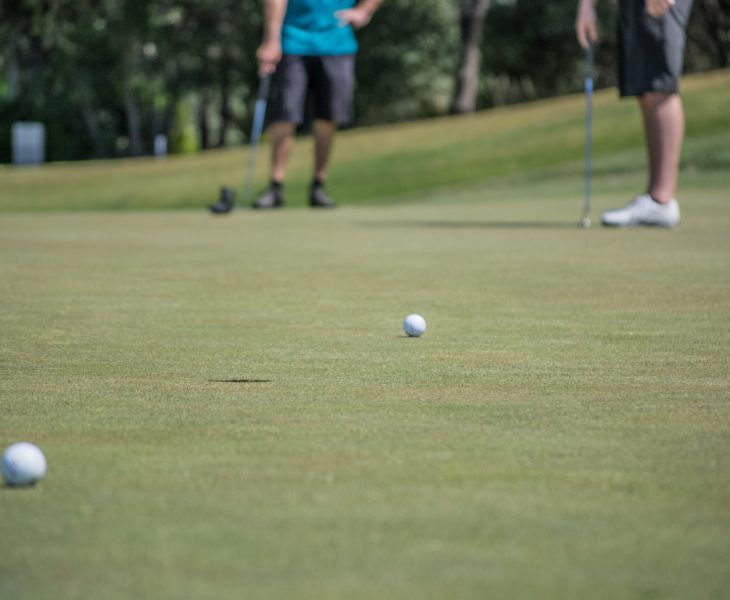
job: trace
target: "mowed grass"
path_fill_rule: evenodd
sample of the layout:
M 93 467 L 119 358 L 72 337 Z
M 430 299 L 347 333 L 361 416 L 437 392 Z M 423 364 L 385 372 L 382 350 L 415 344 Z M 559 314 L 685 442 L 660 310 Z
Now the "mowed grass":
M 507 180 L 506 188 L 513 188 L 512 179 L 563 167 L 579 173 L 584 145 L 584 96 L 577 95 L 459 117 L 341 132 L 337 137 L 335 157 L 331 171 L 330 190 L 344 204 L 380 204 L 422 199 L 422 195 L 433 190 Z M 0 168 L 0 211 L 168 209 L 173 208 L 200 208 L 216 200 L 219 186 L 226 184 L 241 190 L 249 158 L 248 148 L 211 152 L 195 156 L 48 165 L 40 169 Z M 701 181 L 706 181 L 706 171 L 730 170 L 730 70 L 688 77 L 682 84 L 687 116 L 687 144 L 684 158 L 686 167 L 703 174 Z M 599 168 L 602 160 L 615 160 L 616 155 L 629 152 L 631 156 L 611 165 L 614 171 L 634 170 L 643 162 L 642 131 L 636 102 L 618 100 L 615 90 L 603 90 L 594 96 L 594 152 Z M 311 173 L 312 139 L 304 137 L 296 144 L 287 181 L 287 201 L 290 206 L 304 206 Z M 265 139 L 257 157 L 254 191 L 267 184 L 269 145 Z
M 163 161 L 132 161 L 0 170 L 0 447 L 25 439 L 41 445 L 49 462 L 48 477 L 32 490 L 0 488 L 0 599 L 415 598 L 725 598 L 730 584 L 730 204 L 730 137 L 727 74 L 717 73 L 687 81 L 688 132 L 682 177 L 682 226 L 675 231 L 578 229 L 582 200 L 582 98 L 576 97 L 463 118 L 345 133 L 331 185 L 344 203 L 335 211 L 284 210 L 274 215 L 243 211 L 215 218 L 200 208 L 215 196 L 214 182 L 242 169 L 246 153 L 236 151 Z M 602 94 L 597 100 L 594 214 L 622 204 L 644 184 L 644 156 L 635 106 Z M 294 160 L 290 204 L 301 206 L 310 162 L 305 139 Z M 425 316 L 429 331 L 419 340 L 404 337 L 401 320 L 413 311 Z M 550 123 L 548 113 L 572 130 L 564 140 Z
M 218 219 L 200 210 L 171 212 L 5 214 L 0 219 L 1 443 L 34 440 L 47 454 L 49 474 L 34 490 L 0 488 L 0 597 L 17 599 L 102 598 L 724 598 L 730 583 L 730 383 L 728 379 L 730 256 L 728 188 L 685 188 L 683 225 L 676 231 L 579 230 L 577 200 L 547 197 L 532 183 L 518 200 L 478 202 L 479 189 L 452 192 L 418 205 L 348 208 L 322 214 L 295 210 L 274 214 L 242 213 Z M 412 311 L 428 319 L 428 332 L 417 340 L 403 336 L 400 320 Z M 598 195 L 597 211 L 626 199 L 620 194 Z

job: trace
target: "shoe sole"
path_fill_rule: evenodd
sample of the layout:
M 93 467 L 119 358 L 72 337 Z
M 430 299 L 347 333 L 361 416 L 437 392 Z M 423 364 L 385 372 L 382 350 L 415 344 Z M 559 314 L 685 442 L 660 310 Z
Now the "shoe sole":
M 676 227 L 680 224 L 679 223 L 671 224 L 649 223 L 641 223 L 621 224 L 613 223 L 602 221 L 602 225 L 606 227 L 617 228 L 636 228 L 643 227 L 664 228 L 668 229 Z
M 211 213 L 216 214 L 227 214 L 233 211 L 233 206 L 226 206 L 210 205 L 208 208 Z

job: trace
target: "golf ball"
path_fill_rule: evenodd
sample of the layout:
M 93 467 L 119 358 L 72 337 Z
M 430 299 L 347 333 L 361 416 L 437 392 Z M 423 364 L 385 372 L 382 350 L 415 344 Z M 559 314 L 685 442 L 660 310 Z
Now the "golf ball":
M 7 447 L 3 454 L 2 461 L 2 475 L 8 486 L 25 486 L 32 485 L 44 477 L 46 470 L 46 460 L 41 450 L 33 444 L 26 442 L 20 442 Z
M 404 319 L 403 326 L 404 330 L 407 335 L 411 337 L 420 337 L 426 330 L 426 322 L 423 317 L 417 314 L 411 314 Z

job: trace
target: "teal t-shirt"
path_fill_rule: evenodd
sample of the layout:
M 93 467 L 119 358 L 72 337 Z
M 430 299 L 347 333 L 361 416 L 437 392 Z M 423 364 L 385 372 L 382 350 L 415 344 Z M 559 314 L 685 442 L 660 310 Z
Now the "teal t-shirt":
M 282 30 L 282 49 L 285 54 L 312 56 L 344 55 L 357 53 L 358 45 L 352 27 L 348 25 L 343 26 L 341 22 L 335 17 L 335 12 L 353 7 L 356 0 L 288 0 L 287 8 Z

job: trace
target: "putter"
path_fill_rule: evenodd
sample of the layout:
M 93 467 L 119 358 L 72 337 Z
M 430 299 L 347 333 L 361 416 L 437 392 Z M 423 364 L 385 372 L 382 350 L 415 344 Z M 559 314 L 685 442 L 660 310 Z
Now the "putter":
M 585 121 L 585 145 L 584 168 L 584 193 L 583 216 L 580 223 L 581 228 L 589 228 L 591 225 L 590 215 L 591 209 L 591 188 L 592 166 L 592 107 L 593 85 L 594 61 L 594 52 L 593 43 L 589 41 L 588 47 L 586 50 L 586 63 L 585 92 L 586 98 Z
M 255 164 L 258 145 L 263 129 L 271 79 L 271 75 L 266 75 L 260 80 L 257 98 L 255 106 L 250 143 L 249 159 L 244 183 L 243 194 L 244 201 L 250 196 L 252 185 L 252 181 Z M 220 198 L 218 202 L 209 206 L 209 210 L 215 214 L 226 214 L 231 212 L 235 206 L 235 192 L 232 188 L 225 186 L 220 189 Z

